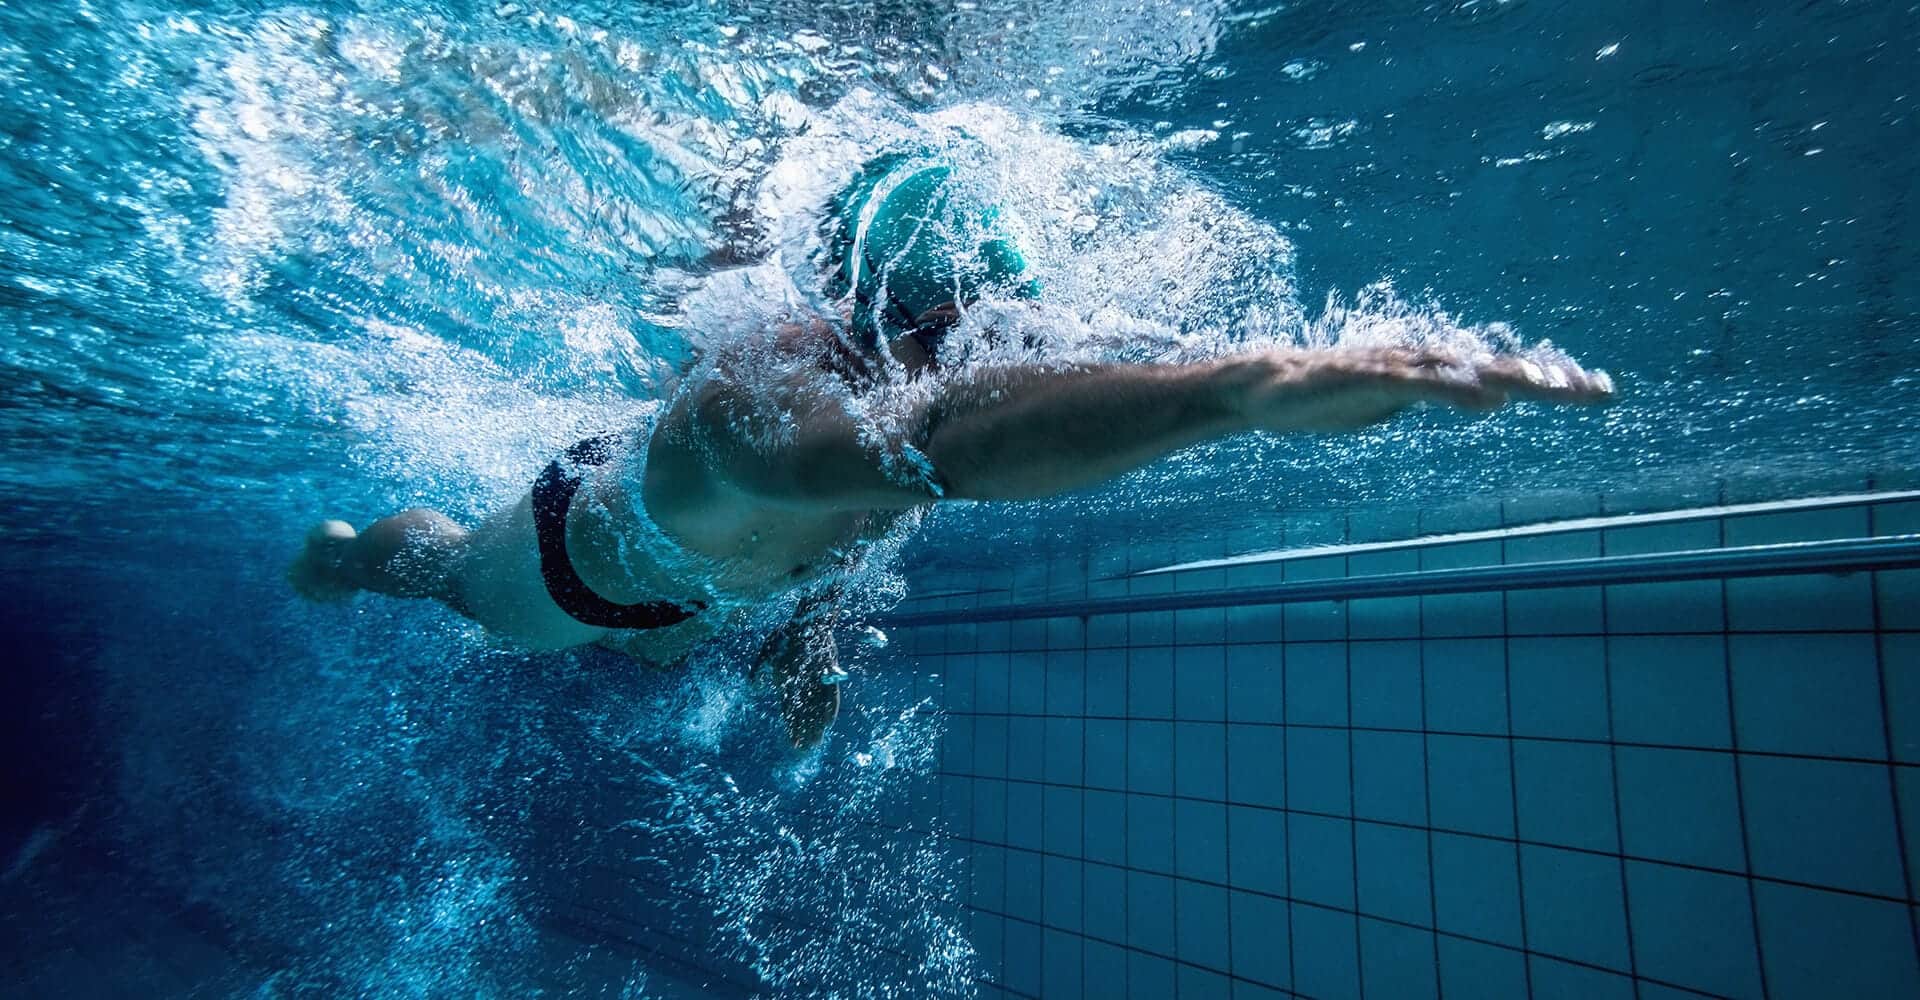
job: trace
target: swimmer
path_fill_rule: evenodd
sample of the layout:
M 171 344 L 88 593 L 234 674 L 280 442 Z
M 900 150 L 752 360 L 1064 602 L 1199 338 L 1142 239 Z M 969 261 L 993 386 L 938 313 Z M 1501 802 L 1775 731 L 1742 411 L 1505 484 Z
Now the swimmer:
M 941 367 L 941 347 L 959 311 L 995 287 L 1016 298 L 1039 294 L 1015 245 L 999 231 L 997 218 L 949 195 L 942 165 L 879 160 L 840 198 L 829 235 L 831 285 L 848 300 L 850 322 L 796 322 L 721 349 L 638 426 L 579 442 L 545 468 L 522 499 L 470 529 L 435 511 L 414 508 L 382 519 L 357 532 L 344 521 L 325 520 L 310 531 L 288 579 L 310 599 L 341 599 L 360 591 L 439 600 L 501 638 L 532 650 L 606 643 L 658 664 L 675 663 L 749 605 L 804 591 L 798 610 L 760 651 L 777 687 L 788 738 L 797 748 L 817 744 L 838 713 L 837 582 L 861 546 L 909 512 L 940 502 L 1037 499 L 1093 486 L 1200 442 L 1253 432 L 1333 434 L 1365 428 L 1421 403 L 1488 411 L 1514 399 L 1574 404 L 1604 403 L 1615 391 L 1609 376 L 1568 362 L 1399 348 L 1265 349 L 1188 363 Z M 879 427 L 850 413 L 848 403 L 876 392 L 890 380 L 915 382 L 909 411 Z M 955 218 L 973 227 L 966 247 L 949 243 Z

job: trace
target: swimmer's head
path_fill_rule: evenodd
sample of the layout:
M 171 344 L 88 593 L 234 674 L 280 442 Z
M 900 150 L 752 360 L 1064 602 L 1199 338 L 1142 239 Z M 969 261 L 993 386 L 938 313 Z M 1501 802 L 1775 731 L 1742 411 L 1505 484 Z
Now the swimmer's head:
M 870 162 L 834 203 L 828 225 L 829 293 L 850 299 L 850 327 L 861 348 L 876 352 L 884 347 L 905 364 L 935 362 L 941 342 L 959 319 L 962 309 L 990 293 L 1027 298 L 1039 295 L 1039 283 L 1027 275 L 1027 261 L 1002 223 L 998 208 L 977 205 L 951 182 L 951 167 L 936 159 L 893 153 Z

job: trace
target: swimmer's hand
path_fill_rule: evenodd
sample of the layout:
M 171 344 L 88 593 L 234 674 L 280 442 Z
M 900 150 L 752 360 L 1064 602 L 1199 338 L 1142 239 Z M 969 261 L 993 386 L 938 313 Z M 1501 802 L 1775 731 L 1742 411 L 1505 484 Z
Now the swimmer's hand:
M 838 671 L 837 651 L 830 632 L 817 630 L 782 630 L 771 637 L 761 651 L 760 664 L 771 667 L 780 700 L 781 712 L 792 747 L 804 750 L 819 744 L 838 715 L 841 697 L 839 685 L 823 683 L 821 678 Z
M 1230 380 L 1235 408 L 1255 428 L 1273 431 L 1347 431 L 1379 422 L 1416 403 L 1435 402 L 1478 411 L 1495 409 L 1513 399 L 1572 404 L 1599 404 L 1611 400 L 1616 392 L 1611 377 L 1602 370 L 1588 371 L 1570 360 L 1535 360 L 1513 355 L 1465 355 L 1443 350 L 1382 348 L 1269 352 L 1240 359 Z

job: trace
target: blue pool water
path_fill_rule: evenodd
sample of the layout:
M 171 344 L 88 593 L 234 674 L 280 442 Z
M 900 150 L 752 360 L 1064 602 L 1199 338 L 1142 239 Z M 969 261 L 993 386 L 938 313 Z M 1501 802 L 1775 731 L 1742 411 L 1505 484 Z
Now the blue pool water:
M 1576 517 L 1914 486 L 1919 12 L 1893 3 L 1739 5 L 1640 2 L 1120 3 L 93 2 L 0 4 L 0 569 L 9 660 L 0 896 L 9 992 L 33 995 L 1209 996 L 1818 995 L 1841 967 L 1859 974 L 1835 995 L 1899 995 L 1913 980 L 1913 911 L 1915 585 L 1900 572 L 1483 593 L 1141 614 L 1113 634 L 1094 610 L 1029 627 L 979 612 L 1016 595 L 1068 602 L 1344 575 L 1913 533 L 1911 499 L 1365 552 L 1115 582 L 1130 569 L 1305 545 L 1349 545 Z M 774 712 L 738 675 L 755 637 L 732 636 L 676 676 L 641 674 L 613 654 L 520 655 L 439 608 L 368 598 L 344 607 L 300 603 L 280 574 L 309 523 L 430 504 L 468 521 L 519 495 L 555 450 L 657 398 L 696 351 L 822 301 L 806 246 L 820 200 L 878 147 L 942 147 L 1017 223 L 1063 321 L 1060 349 L 1156 359 L 1277 340 L 1550 342 L 1620 377 L 1619 404 L 1576 414 L 1521 406 L 1481 420 L 1425 411 L 1343 440 L 1249 438 L 1200 447 L 1098 490 L 1049 502 L 941 508 L 869 588 L 869 617 L 961 608 L 977 620 L 905 627 L 885 649 L 853 644 L 853 699 L 823 751 L 795 760 L 776 746 Z M 772 264 L 709 274 L 737 216 L 758 219 Z M 1407 782 L 1380 806 L 1364 760 Z M 1542 885 L 1593 886 L 1578 899 L 1535 897 Z M 1526 787 L 1573 790 L 1536 812 Z

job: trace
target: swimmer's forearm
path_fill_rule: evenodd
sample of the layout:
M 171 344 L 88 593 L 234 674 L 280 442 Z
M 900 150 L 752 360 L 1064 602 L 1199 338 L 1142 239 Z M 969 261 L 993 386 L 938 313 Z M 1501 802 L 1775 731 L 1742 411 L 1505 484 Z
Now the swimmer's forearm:
M 976 373 L 952 388 L 933 414 L 925 449 L 952 499 L 1031 499 L 1082 488 L 1128 472 L 1169 453 L 1203 441 L 1255 429 L 1247 403 L 1255 386 L 1291 383 L 1305 396 L 1312 381 L 1312 365 L 1283 361 L 1279 355 L 1260 354 L 1185 365 L 1110 365 L 1068 370 L 1006 369 Z

